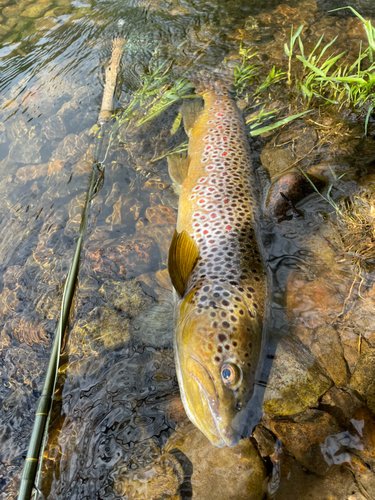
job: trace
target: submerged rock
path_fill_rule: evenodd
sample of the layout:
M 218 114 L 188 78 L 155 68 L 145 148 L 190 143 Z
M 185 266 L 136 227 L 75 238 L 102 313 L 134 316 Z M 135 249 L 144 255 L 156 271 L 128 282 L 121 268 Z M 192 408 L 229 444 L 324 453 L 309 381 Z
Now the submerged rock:
M 87 253 L 87 257 L 91 263 L 95 272 L 103 277 L 126 278 L 132 278 L 156 268 L 159 262 L 159 253 L 155 244 L 150 238 L 142 237 L 128 238 L 124 237 L 117 240 L 112 240 L 105 247 L 89 249 Z
M 184 471 L 178 459 L 172 453 L 165 453 L 141 470 L 136 472 L 130 472 L 116 482 L 114 486 L 115 492 L 128 500 L 142 500 L 140 499 L 155 500 L 165 499 L 172 500 L 180 500 L 179 488 L 184 479 Z
M 148 207 L 145 214 L 150 223 L 155 224 L 171 224 L 175 225 L 177 220 L 176 213 L 174 209 L 169 208 L 165 206 L 160 205 L 153 207 Z
M 167 265 L 168 255 L 170 245 L 175 229 L 175 225 L 169 224 L 150 224 L 141 230 L 141 234 L 147 236 L 151 238 L 156 242 L 158 246 L 160 251 L 161 259 L 162 264 Z
M 266 412 L 277 415 L 291 415 L 299 413 L 316 404 L 318 400 L 332 385 L 332 381 L 325 375 L 315 359 L 303 345 L 299 340 L 293 337 L 281 338 L 277 347 L 274 362 L 273 362 L 265 393 L 263 407 Z
M 342 386 L 348 383 L 348 372 L 343 349 L 341 344 L 339 335 L 334 328 L 328 325 L 318 327 L 314 335 L 314 339 L 311 346 L 311 351 L 333 381 L 338 386 Z
M 288 451 L 292 453 L 297 460 L 305 467 L 312 472 L 319 475 L 324 475 L 328 472 L 329 466 L 325 460 L 321 447 L 328 436 L 338 433 L 340 430 L 334 418 L 327 413 L 317 410 L 310 410 L 292 418 L 294 420 L 278 419 L 271 421 L 271 429 L 282 442 Z
M 40 150 L 43 145 L 43 140 L 39 137 L 35 137 L 31 138 L 23 137 L 15 140 L 11 143 L 9 151 L 9 157 L 13 162 L 33 164 L 41 163 L 41 157 Z
M 276 179 L 271 186 L 266 201 L 266 205 L 267 213 L 272 216 L 278 216 L 283 215 L 291 208 L 289 203 L 282 195 L 282 194 L 294 205 L 310 194 L 315 192 L 314 188 L 307 178 L 300 172 L 289 172 Z M 322 178 L 309 174 L 309 178 L 314 184 L 318 190 L 322 189 L 327 182 Z
M 375 414 L 375 350 L 370 350 L 360 357 L 350 380 L 350 387 L 362 397 L 371 411 Z
M 48 171 L 48 164 L 42 164 L 38 165 L 29 165 L 18 169 L 15 175 L 16 179 L 21 183 L 25 183 L 31 180 L 41 177 L 45 177 Z
M 301 273 L 295 272 L 289 274 L 287 286 L 288 291 L 287 300 L 287 306 L 290 312 L 296 320 L 309 328 L 316 328 L 335 319 L 342 309 L 343 301 L 333 285 L 322 277 L 317 278 L 313 281 L 305 281 L 302 277 Z
M 323 477 L 310 472 L 303 466 L 290 454 L 285 451 L 274 464 L 274 468 L 270 479 L 268 483 L 268 494 L 267 499 L 278 500 L 337 500 L 341 499 L 360 500 L 365 500 L 369 498 L 362 495 L 354 477 L 351 471 L 343 467 L 334 466 L 330 468 L 327 474 Z
M 243 439 L 233 448 L 228 447 L 218 448 L 212 445 L 206 437 L 190 421 L 180 425 L 172 436 L 168 440 L 165 448 L 168 453 L 178 449 L 189 459 L 193 468 L 191 479 L 192 498 L 199 500 L 213 499 L 218 500 L 261 500 L 264 494 L 263 485 L 266 475 L 265 467 L 262 460 L 250 439 Z

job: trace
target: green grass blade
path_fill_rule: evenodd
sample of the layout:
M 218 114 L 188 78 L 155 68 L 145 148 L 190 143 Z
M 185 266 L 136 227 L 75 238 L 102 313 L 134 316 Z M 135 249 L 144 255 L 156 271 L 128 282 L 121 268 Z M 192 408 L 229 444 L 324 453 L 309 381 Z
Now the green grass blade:
M 299 60 L 306 66 L 315 73 L 325 78 L 326 77 L 325 73 L 316 67 L 306 59 L 299 55 L 296 55 L 297 59 Z
M 280 120 L 273 124 L 265 127 L 260 128 L 250 132 L 251 137 L 252 136 L 256 136 L 266 132 L 271 131 L 292 121 L 314 110 L 308 110 L 301 113 L 291 116 L 285 118 L 281 120 Z

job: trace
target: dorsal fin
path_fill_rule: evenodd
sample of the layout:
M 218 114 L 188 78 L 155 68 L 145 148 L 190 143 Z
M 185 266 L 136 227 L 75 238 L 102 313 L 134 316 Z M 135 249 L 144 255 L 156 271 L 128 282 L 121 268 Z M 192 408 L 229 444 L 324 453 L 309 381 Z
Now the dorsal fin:
M 181 297 L 183 297 L 185 292 L 188 279 L 196 264 L 199 258 L 199 249 L 197 244 L 189 234 L 184 230 L 179 234 L 176 230 L 173 236 L 169 251 L 168 260 L 168 269 L 171 280 L 174 287 Z
M 181 112 L 183 119 L 185 132 L 189 137 L 195 122 L 204 108 L 203 100 L 199 98 L 195 98 L 192 100 L 185 100 L 181 108 Z

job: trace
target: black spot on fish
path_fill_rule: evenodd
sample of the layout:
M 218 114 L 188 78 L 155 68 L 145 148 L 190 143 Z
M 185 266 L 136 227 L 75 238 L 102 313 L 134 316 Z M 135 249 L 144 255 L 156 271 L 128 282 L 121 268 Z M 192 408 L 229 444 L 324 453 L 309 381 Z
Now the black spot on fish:
M 226 335 L 221 333 L 221 334 L 218 335 L 218 338 L 220 342 L 224 342 L 227 338 Z

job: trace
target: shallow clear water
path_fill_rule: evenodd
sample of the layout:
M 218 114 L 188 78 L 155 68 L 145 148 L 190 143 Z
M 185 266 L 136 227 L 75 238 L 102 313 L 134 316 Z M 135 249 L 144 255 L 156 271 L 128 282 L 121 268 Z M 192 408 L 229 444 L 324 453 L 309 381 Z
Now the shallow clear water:
M 181 126 L 173 137 L 169 131 L 179 111 L 180 102 L 142 128 L 132 127 L 119 132 L 121 141 L 108 149 L 103 187 L 91 203 L 76 293 L 62 354 L 56 394 L 43 465 L 40 499 L 128 498 L 235 499 L 374 498 L 374 400 L 372 364 L 375 346 L 372 261 L 359 265 L 342 240 L 347 227 L 339 227 L 329 204 L 314 192 L 297 204 L 303 217 L 264 217 L 261 226 L 265 256 L 272 278 L 266 327 L 268 337 L 267 358 L 258 390 L 260 405 L 265 397 L 263 414 L 254 404 L 253 424 L 263 417 L 252 436 L 237 451 L 213 448 L 189 425 L 180 400 L 173 355 L 172 294 L 166 271 L 167 250 L 175 227 L 178 200 L 169 178 L 165 153 L 188 139 Z M 74 251 L 95 148 L 93 131 L 101 105 L 105 71 L 114 37 L 126 37 L 115 100 L 118 110 L 129 102 L 156 49 L 160 60 L 173 60 L 178 75 L 188 67 L 212 72 L 221 67 L 225 79 L 233 70 L 240 45 L 257 47 L 266 74 L 273 64 L 286 69 L 283 44 L 289 40 L 290 26 L 308 25 L 305 43 L 311 50 L 323 32 L 329 41 L 338 35 L 337 49 L 356 53 L 366 36 L 354 18 L 329 16 L 313 2 L 197 1 L 142 1 L 72 2 L 68 0 L 11 2 L 0 0 L 0 353 L 1 357 L 0 416 L 0 499 L 15 499 L 59 312 L 64 282 Z M 251 139 L 254 166 L 269 182 L 294 163 L 334 183 L 333 198 L 351 194 L 362 188 L 372 189 L 374 130 L 371 117 L 368 136 L 364 138 L 364 118 L 348 113 L 344 120 L 321 108 L 310 121 L 300 120 L 275 133 Z M 285 88 L 268 98 L 288 107 L 291 99 Z M 363 2 L 364 13 L 368 16 L 368 4 Z

